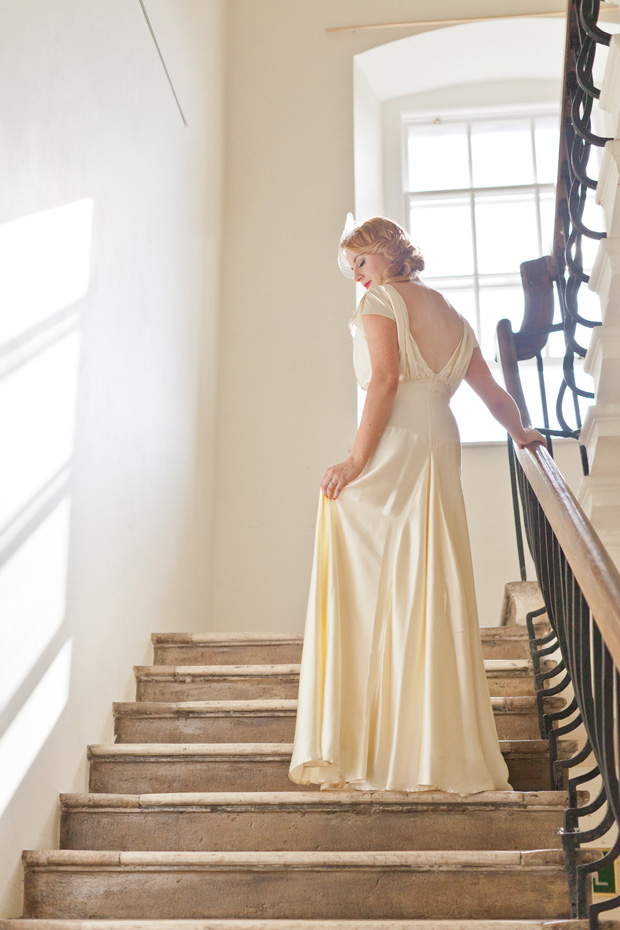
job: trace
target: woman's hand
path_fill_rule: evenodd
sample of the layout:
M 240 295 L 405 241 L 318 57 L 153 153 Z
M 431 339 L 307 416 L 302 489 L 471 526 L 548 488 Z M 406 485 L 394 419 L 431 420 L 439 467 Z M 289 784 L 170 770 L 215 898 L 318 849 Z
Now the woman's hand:
M 540 432 L 533 428 L 524 428 L 520 437 L 513 437 L 514 440 L 519 449 L 522 449 L 526 446 L 532 444 L 530 443 L 538 442 L 542 443 L 547 448 L 547 442 L 544 436 Z
M 350 457 L 344 462 L 327 468 L 322 478 L 320 485 L 323 494 L 329 499 L 336 500 L 342 489 L 350 482 L 357 478 L 363 469 L 363 465 Z

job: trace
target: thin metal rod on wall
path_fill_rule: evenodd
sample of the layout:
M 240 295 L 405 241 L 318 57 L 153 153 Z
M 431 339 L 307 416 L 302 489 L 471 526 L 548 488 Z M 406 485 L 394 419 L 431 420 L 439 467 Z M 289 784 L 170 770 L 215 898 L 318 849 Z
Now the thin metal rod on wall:
M 180 114 L 184 124 L 187 128 L 188 124 L 170 73 L 165 61 L 162 51 L 156 36 L 143 0 L 139 0 L 143 13 L 163 67 L 177 105 Z
M 408 28 L 430 26 L 443 26 L 464 24 L 495 20 L 508 20 L 526 18 L 539 18 L 566 17 L 566 9 L 558 11 L 538 12 L 498 15 L 490 15 L 467 18 L 462 18 L 412 21 L 352 25 L 346 26 L 326 27 L 325 32 L 330 33 L 394 28 Z M 604 9 L 617 9 L 614 4 L 601 3 Z

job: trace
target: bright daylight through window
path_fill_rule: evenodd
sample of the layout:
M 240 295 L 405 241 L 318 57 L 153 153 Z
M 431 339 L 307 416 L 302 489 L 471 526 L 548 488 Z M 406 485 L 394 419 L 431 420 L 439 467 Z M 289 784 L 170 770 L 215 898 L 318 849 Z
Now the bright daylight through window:
M 446 113 L 431 117 L 402 114 L 404 212 L 413 241 L 421 246 L 426 262 L 424 281 L 442 292 L 475 329 L 483 354 L 498 375 L 493 361 L 495 330 L 498 320 L 507 316 L 517 330 L 523 316 L 523 296 L 519 271 L 519 263 L 550 253 L 553 230 L 559 130 L 557 108 L 548 108 Z M 489 417 L 481 416 L 478 404 L 472 403 L 472 393 L 465 385 L 452 401 L 464 441 L 481 441 L 505 438 L 502 428 Z M 559 383 L 563 342 L 556 335 L 545 348 L 552 370 L 551 398 L 555 396 L 554 383 Z

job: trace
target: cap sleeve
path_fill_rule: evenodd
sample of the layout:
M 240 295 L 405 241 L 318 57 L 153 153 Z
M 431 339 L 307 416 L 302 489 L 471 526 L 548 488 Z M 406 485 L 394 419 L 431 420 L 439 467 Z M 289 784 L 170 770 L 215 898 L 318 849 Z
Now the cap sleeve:
M 475 333 L 472 327 L 465 317 L 459 314 L 463 322 L 464 330 L 467 334 L 472 346 L 472 350 L 479 346 Z
M 380 286 L 376 286 L 369 289 L 363 299 L 361 313 L 362 316 L 373 314 L 380 315 L 396 321 L 395 313 L 390 299 L 386 289 Z

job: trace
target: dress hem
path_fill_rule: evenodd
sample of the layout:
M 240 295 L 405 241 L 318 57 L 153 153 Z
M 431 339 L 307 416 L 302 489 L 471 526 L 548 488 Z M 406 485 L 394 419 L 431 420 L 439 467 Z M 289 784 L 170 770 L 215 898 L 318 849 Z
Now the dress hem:
M 381 786 L 370 784 L 363 778 L 344 780 L 337 782 L 325 781 L 315 778 L 304 778 L 305 770 L 313 768 L 333 767 L 340 773 L 339 764 L 325 760 L 313 760 L 293 766 L 289 771 L 288 778 L 296 784 L 305 785 L 317 784 L 320 790 L 340 791 L 381 792 L 391 791 L 401 793 L 443 792 L 464 797 L 490 791 L 514 791 L 515 789 L 507 782 L 501 788 L 491 784 L 483 787 L 465 791 L 451 787 L 424 783 L 413 786 L 402 787 L 390 786 Z M 299 773 L 300 778 L 294 777 L 292 772 Z

